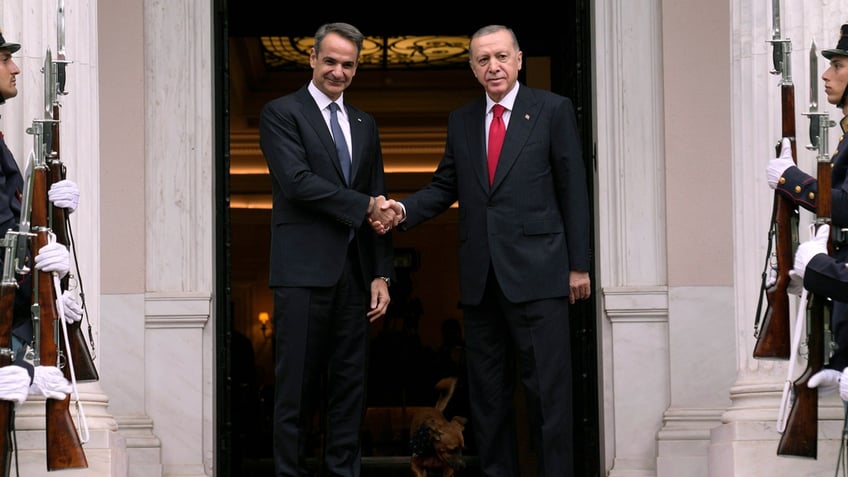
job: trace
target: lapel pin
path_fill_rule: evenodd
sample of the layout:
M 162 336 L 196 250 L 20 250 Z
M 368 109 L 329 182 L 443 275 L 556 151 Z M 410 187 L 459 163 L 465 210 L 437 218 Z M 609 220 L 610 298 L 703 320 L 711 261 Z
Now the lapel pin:
M 526 119 L 524 120 L 528 120 L 530 119 L 530 115 L 529 114 L 525 114 L 524 118 Z

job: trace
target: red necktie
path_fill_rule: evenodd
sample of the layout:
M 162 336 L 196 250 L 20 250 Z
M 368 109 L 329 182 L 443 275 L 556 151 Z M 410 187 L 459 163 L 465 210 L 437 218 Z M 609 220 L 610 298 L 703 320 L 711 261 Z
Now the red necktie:
M 499 157 L 502 147 L 505 134 L 505 127 L 502 116 L 505 107 L 499 104 L 495 104 L 492 109 L 493 113 L 493 118 L 490 125 L 488 141 L 488 164 L 489 184 L 492 185 Z

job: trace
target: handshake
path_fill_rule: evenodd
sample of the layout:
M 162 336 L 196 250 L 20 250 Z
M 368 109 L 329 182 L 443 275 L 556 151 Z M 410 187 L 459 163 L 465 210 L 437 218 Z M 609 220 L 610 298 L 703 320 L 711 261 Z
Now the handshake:
M 403 221 L 406 217 L 404 207 L 398 202 L 392 199 L 387 199 L 381 195 L 376 197 L 372 197 L 369 206 L 367 214 L 367 220 L 377 234 L 382 235 L 386 233 Z

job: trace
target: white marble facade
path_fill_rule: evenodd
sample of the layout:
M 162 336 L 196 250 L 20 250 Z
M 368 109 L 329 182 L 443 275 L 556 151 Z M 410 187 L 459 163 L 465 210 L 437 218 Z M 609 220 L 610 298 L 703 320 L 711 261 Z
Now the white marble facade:
M 777 457 L 775 421 L 788 363 L 753 360 L 753 322 L 772 196 L 765 183 L 765 165 L 780 134 L 780 101 L 777 78 L 770 74 L 771 1 L 599 0 L 593 3 L 598 276 L 603 475 L 625 477 L 832 476 L 844 417 L 838 397 L 822 400 L 818 460 Z M 212 3 L 183 0 L 66 1 L 69 94 L 63 98 L 62 152 L 70 175 L 83 189 L 79 210 L 72 216 L 102 380 L 78 386 L 91 436 L 85 446 L 90 468 L 62 475 L 111 476 L 213 476 L 214 471 L 214 152 L 213 62 Z M 6 37 L 23 43 L 19 97 L 0 107 L 0 128 L 21 163 L 32 146 L 25 130 L 40 107 L 40 69 L 46 47 L 55 48 L 55 0 L 5 0 L 0 6 L 0 25 Z M 784 36 L 791 39 L 799 144 L 806 140 L 807 51 L 813 38 L 821 49 L 835 46 L 840 25 L 848 20 L 848 4 L 823 0 L 781 1 Z M 22 476 L 47 475 L 43 458 L 43 403 L 34 399 L 17 412 Z M 799 164 L 812 168 L 813 155 L 799 147 Z

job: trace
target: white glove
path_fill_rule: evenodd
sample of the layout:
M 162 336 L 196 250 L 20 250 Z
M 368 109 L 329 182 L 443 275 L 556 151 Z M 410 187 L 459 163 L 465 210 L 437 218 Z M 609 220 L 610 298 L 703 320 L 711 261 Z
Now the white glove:
M 78 186 L 75 182 L 65 179 L 52 184 L 48 192 L 48 197 L 55 207 L 64 208 L 70 213 L 74 212 L 78 205 L 80 192 Z
M 777 281 L 777 271 L 773 266 L 769 266 L 766 272 L 766 280 L 764 285 L 766 289 L 769 289 L 775 285 Z
M 45 272 L 57 272 L 61 278 L 68 274 L 70 267 L 70 258 L 68 249 L 63 245 L 56 242 L 51 242 L 41 248 L 34 260 L 36 269 Z
M 63 307 L 63 316 L 67 324 L 72 324 L 81 320 L 83 311 L 81 303 L 77 295 L 66 289 L 62 294 L 61 298 Z
M 841 378 L 843 373 L 832 369 L 823 369 L 812 376 L 809 380 L 807 384 L 809 388 L 819 388 L 819 396 L 825 396 L 831 394 L 841 387 Z
M 803 281 L 803 277 L 798 275 L 794 270 L 789 270 L 789 282 L 787 286 L 787 293 L 800 297 L 802 293 L 804 288 Z
M 793 269 L 790 273 L 796 274 L 803 280 L 806 267 L 810 260 L 815 256 L 821 253 L 827 254 L 827 244 L 829 236 L 829 225 L 823 224 L 818 228 L 814 237 L 798 246 L 795 255 Z
M 72 390 L 71 384 L 64 376 L 61 370 L 54 366 L 43 366 L 35 366 L 33 382 L 29 389 L 29 395 L 40 395 L 49 399 L 64 400 Z
M 15 402 L 16 409 L 26 401 L 30 384 L 30 377 L 28 372 L 25 368 L 15 365 L 0 366 L 0 399 Z
M 839 383 L 839 390 L 840 396 L 843 401 L 848 401 L 848 373 L 848 368 L 842 371 L 842 376 Z
M 790 167 L 795 165 L 792 156 L 791 144 L 789 139 L 783 137 L 782 142 L 780 155 L 776 158 L 771 158 L 768 163 L 767 170 L 767 175 L 768 183 L 771 189 L 775 189 L 779 180 L 785 171 Z

